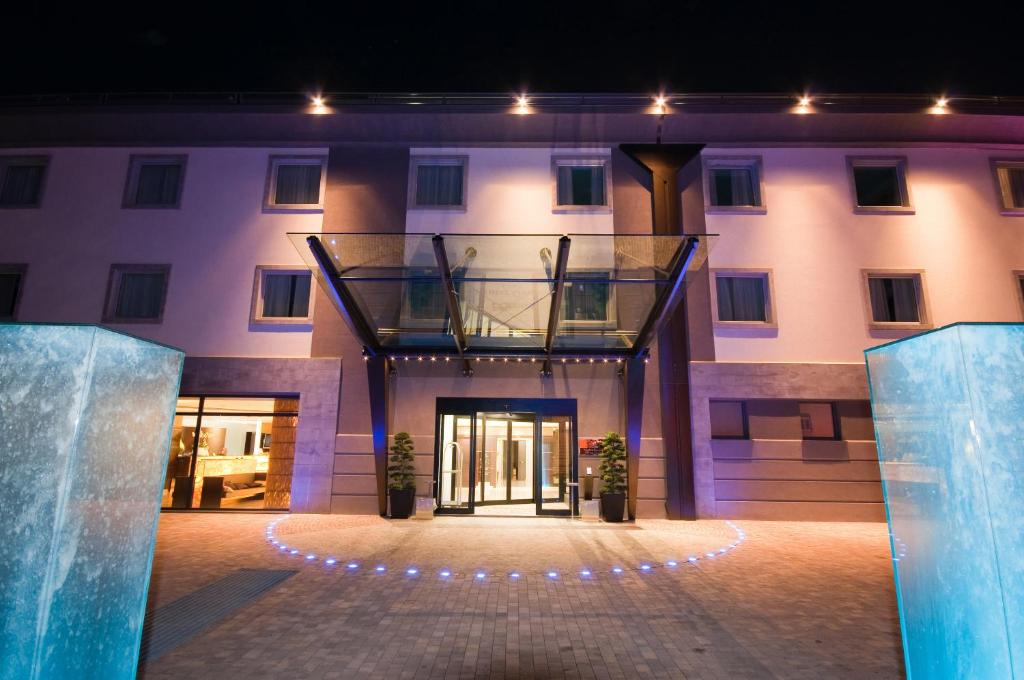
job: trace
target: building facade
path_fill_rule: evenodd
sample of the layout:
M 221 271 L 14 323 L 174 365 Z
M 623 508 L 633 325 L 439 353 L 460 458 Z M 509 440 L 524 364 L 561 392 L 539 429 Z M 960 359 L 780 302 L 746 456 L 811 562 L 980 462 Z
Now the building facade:
M 513 98 L 359 100 L 338 95 L 317 106 L 289 102 L 144 104 L 18 102 L 0 110 L 0 315 L 14 320 L 98 323 L 182 348 L 188 355 L 168 462 L 165 507 L 289 509 L 294 512 L 385 513 L 384 461 L 389 435 L 406 430 L 416 443 L 417 494 L 450 513 L 572 514 L 597 465 L 592 442 L 610 430 L 624 433 L 629 449 L 629 516 L 882 521 L 884 517 L 863 356 L 868 346 L 957 321 L 1018 321 L 1024 310 L 1024 118 L 1006 102 L 955 101 L 937 111 L 914 99 L 732 100 L 536 97 L 518 106 Z

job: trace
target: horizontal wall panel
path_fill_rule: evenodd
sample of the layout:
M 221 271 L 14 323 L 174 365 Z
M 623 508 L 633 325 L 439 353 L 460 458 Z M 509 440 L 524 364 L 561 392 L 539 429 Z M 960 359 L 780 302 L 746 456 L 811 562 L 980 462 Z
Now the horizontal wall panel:
M 638 473 L 638 478 L 653 478 L 664 479 L 665 475 L 665 463 L 664 459 L 648 459 L 642 458 L 639 460 Z
M 664 458 L 664 442 L 662 438 L 641 438 L 639 456 L 642 458 L 647 457 L 660 458 Z
M 375 463 L 373 454 L 345 454 L 343 455 L 335 455 L 333 472 L 336 474 L 375 474 Z
M 711 446 L 713 459 L 743 459 L 794 460 L 877 461 L 877 454 L 874 441 L 779 440 L 743 440 L 711 439 Z
M 841 521 L 882 522 L 886 521 L 884 503 L 802 502 L 737 501 L 717 501 L 716 506 L 716 515 L 723 519 L 778 520 L 805 521 Z
M 654 500 L 638 498 L 636 504 L 636 517 L 643 519 L 667 519 L 667 514 L 664 500 Z
M 666 496 L 666 485 L 664 479 L 637 479 L 637 498 L 650 499 L 664 499 Z
M 882 502 L 882 493 L 880 484 L 876 482 L 802 481 L 728 480 L 715 480 L 716 500 L 812 501 L 833 502 Z
M 879 465 L 873 461 L 794 461 L 756 460 L 752 461 L 720 459 L 714 461 L 714 473 L 716 480 L 790 480 L 801 481 L 810 480 L 863 481 L 878 482 L 880 478 Z
M 335 453 L 342 454 L 362 454 L 373 453 L 374 449 L 372 435 L 348 434 L 337 434 L 335 437 Z
M 374 495 L 332 495 L 331 500 L 331 512 L 337 514 L 379 515 L 378 499 L 375 493 Z
M 377 484 L 376 475 L 372 474 L 365 475 L 361 474 L 337 474 L 333 476 L 332 485 L 332 494 L 363 495 L 377 494 Z

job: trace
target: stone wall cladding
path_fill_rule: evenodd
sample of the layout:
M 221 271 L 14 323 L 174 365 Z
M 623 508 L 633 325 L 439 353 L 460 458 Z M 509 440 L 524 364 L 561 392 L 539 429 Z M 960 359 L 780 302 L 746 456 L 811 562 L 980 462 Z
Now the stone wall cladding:
M 332 477 L 341 373 L 341 358 L 249 358 L 227 357 L 186 357 L 181 385 L 181 394 L 265 396 L 298 396 L 299 412 L 291 490 L 291 512 L 325 513 L 330 511 Z
M 877 472 L 862 474 L 865 465 L 878 467 L 873 441 L 778 441 L 760 440 L 733 442 L 711 439 L 709 405 L 710 399 L 791 399 L 836 401 L 869 399 L 866 371 L 863 364 L 690 362 L 695 480 L 698 515 L 702 517 L 742 517 L 765 519 L 885 521 Z M 786 460 L 796 464 L 798 482 L 757 477 L 758 458 L 763 453 L 773 460 Z M 716 484 L 715 458 L 740 460 L 750 468 L 751 479 Z M 747 489 L 777 488 L 778 500 L 768 502 L 737 500 Z M 843 493 L 857 492 L 858 503 L 847 503 Z M 834 464 L 824 476 L 813 465 Z M 789 498 L 786 484 L 802 487 Z M 729 450 L 737 447 L 745 449 L 735 455 Z M 717 497 L 726 493 L 734 494 L 727 499 Z

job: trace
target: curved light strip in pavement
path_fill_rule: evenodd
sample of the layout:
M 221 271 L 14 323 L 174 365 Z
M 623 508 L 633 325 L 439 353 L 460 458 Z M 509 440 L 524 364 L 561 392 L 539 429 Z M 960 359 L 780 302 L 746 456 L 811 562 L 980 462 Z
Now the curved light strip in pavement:
M 642 562 L 634 567 L 613 566 L 607 571 L 614 576 L 619 576 L 627 572 L 643 574 L 649 574 L 657 570 L 674 570 L 680 566 L 695 565 L 703 561 L 718 559 L 740 546 L 747 539 L 744 530 L 733 522 L 726 519 L 725 524 L 736 533 L 736 540 L 717 549 L 702 554 L 696 553 L 661 563 L 649 562 Z M 357 572 L 362 570 L 363 565 L 355 560 L 345 561 L 333 556 L 320 556 L 314 553 L 307 553 L 286 544 L 277 537 L 274 530 L 288 516 L 276 518 L 268 524 L 265 534 L 268 544 L 286 556 L 299 558 L 302 562 L 322 565 L 329 568 L 334 567 L 342 571 Z M 479 569 L 466 572 L 474 581 L 483 582 L 498 575 Z M 406 578 L 417 578 L 424 572 L 421 568 L 410 565 L 397 571 Z M 436 576 L 442 580 L 454 580 L 459 574 L 448 568 L 439 568 Z M 595 578 L 596 572 L 588 567 L 582 567 L 575 573 L 581 580 L 589 580 Z M 550 580 L 558 580 L 564 574 L 555 570 L 546 570 L 532 573 Z M 368 568 L 369 573 L 380 575 L 392 573 L 386 565 L 378 564 Z M 515 581 L 530 573 L 513 569 L 505 574 L 508 580 Z M 563 572 L 567 575 L 571 572 Z

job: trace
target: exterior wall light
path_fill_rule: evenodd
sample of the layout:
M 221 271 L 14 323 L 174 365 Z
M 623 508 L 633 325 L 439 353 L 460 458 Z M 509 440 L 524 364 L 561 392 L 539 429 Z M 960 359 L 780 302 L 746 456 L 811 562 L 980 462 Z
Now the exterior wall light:
M 514 112 L 519 115 L 523 115 L 531 113 L 528 97 L 524 94 L 516 96 L 516 104 Z
M 653 112 L 657 114 L 663 114 L 667 113 L 667 98 L 663 95 L 659 95 L 654 98 Z

